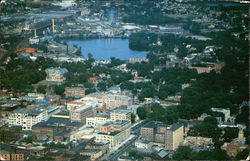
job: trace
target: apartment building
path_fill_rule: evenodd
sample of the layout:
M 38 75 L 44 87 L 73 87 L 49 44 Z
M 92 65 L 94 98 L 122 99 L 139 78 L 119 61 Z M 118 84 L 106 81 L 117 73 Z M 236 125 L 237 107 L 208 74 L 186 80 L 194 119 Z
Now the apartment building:
M 184 138 L 183 135 L 184 137 L 184 131 L 183 126 L 177 123 L 176 124 L 172 124 L 172 125 L 167 127 L 167 129 L 165 133 L 165 148 L 168 150 L 173 150 L 177 149 L 179 145 L 183 142 Z
M 21 108 L 21 109 L 14 110 L 14 112 L 9 114 L 9 115 L 4 118 L 4 121 L 10 126 L 22 126 L 22 130 L 32 130 L 32 126 L 42 121 L 46 121 L 49 118 L 47 110 L 41 109 L 38 110 L 32 109 Z
M 93 107 L 89 105 L 86 105 L 82 106 L 77 107 L 79 108 L 74 108 L 69 111 L 70 113 L 70 118 L 72 122 L 79 122 L 86 123 L 86 118 L 93 115 L 94 114 L 93 109 Z
M 131 112 L 127 110 L 113 110 L 112 112 L 111 110 L 110 116 L 111 118 L 110 119 L 111 121 L 122 120 L 131 120 Z
M 183 142 L 184 136 L 184 130 L 182 125 L 177 123 L 175 124 L 169 125 L 169 126 L 160 122 L 150 122 L 141 127 L 140 131 L 141 135 L 141 139 L 147 141 L 159 143 L 163 144 L 167 151 L 168 150 L 174 150 Z
M 112 149 L 120 144 L 128 138 L 129 138 L 130 134 L 130 127 L 131 123 L 130 120 L 118 120 L 116 121 L 111 121 L 106 123 L 100 128 L 100 132 L 96 134 L 96 141 L 99 142 L 104 142 L 104 143 L 108 142 L 109 144 L 109 148 Z
M 151 121 L 153 122 L 148 122 L 148 123 L 141 127 L 140 131 L 141 137 L 142 140 L 151 141 L 151 142 L 155 141 L 155 135 L 157 131 L 157 127 L 159 123 L 160 122 L 155 122 Z

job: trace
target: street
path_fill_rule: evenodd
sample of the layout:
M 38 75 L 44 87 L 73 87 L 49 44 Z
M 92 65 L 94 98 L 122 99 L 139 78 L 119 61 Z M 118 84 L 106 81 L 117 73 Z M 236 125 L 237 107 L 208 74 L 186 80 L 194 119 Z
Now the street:
M 124 146 L 125 147 L 120 148 L 111 155 L 108 156 L 106 160 L 116 161 L 123 153 L 128 152 L 131 147 L 132 147 L 134 143 L 137 139 L 139 136 L 141 126 L 145 123 L 143 122 L 140 123 L 135 126 L 131 128 L 131 134 L 135 135 L 134 137 L 127 142 Z

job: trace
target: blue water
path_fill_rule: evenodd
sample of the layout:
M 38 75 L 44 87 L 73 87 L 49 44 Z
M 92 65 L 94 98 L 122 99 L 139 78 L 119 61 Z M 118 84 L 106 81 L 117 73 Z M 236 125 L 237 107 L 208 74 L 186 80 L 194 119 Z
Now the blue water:
M 216 3 L 211 3 L 213 2 L 209 3 L 205 3 L 206 5 L 212 7 L 216 7 L 221 5 L 225 7 L 234 7 L 245 6 L 249 6 L 249 4 L 237 3 L 225 3 L 221 2 L 220 4 L 220 2 Z
M 122 60 L 127 60 L 130 58 L 145 58 L 147 53 L 147 52 L 138 51 L 134 51 L 130 49 L 129 48 L 129 40 L 127 39 L 95 39 L 91 40 L 66 40 L 67 44 L 70 46 L 76 45 L 81 48 L 82 53 L 85 58 L 87 58 L 88 53 L 92 53 L 95 60 L 110 60 L 110 57 L 113 57 L 118 58 Z

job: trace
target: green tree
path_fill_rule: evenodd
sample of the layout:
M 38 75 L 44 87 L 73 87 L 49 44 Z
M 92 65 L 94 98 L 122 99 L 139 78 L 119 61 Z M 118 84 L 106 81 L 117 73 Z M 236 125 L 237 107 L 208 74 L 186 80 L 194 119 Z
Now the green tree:
M 231 142 L 233 139 L 238 137 L 238 134 L 239 130 L 240 129 L 236 128 L 227 127 L 223 129 L 224 131 L 224 133 L 222 137 L 225 143 L 226 142 Z
M 191 160 L 193 156 L 194 152 L 192 150 L 189 146 L 179 146 L 178 148 L 174 153 L 172 157 L 174 160 Z
M 132 113 L 131 116 L 131 123 L 135 123 L 135 119 L 136 115 Z
M 28 143 L 32 143 L 33 142 L 33 138 L 30 136 L 27 137 L 22 141 Z
M 54 86 L 54 92 L 58 95 L 63 96 L 64 94 L 65 86 L 63 85 L 58 85 Z
M 129 154 L 129 156 L 134 158 L 137 159 L 143 159 L 143 155 L 142 155 L 135 151 L 130 151 Z
M 40 93 L 41 93 L 45 94 L 46 92 L 46 85 L 39 85 L 37 88 L 37 92 Z
M 249 155 L 249 149 L 247 148 L 237 154 L 235 158 L 235 159 L 240 160 L 246 160 Z
M 137 114 L 140 120 L 143 120 L 147 118 L 148 111 L 143 107 L 138 107 L 137 110 Z
M 102 81 L 97 84 L 97 88 L 101 91 L 106 91 L 107 89 L 107 83 L 103 81 Z

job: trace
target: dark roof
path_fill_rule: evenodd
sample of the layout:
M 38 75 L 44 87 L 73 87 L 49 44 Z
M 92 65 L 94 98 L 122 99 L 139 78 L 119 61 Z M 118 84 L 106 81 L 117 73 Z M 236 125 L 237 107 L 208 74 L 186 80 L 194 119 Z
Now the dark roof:
M 70 119 L 68 118 L 64 118 L 52 117 L 48 119 L 47 122 L 49 124 L 56 124 L 54 123 L 62 124 L 66 124 L 70 122 Z
M 10 152 L 14 152 L 15 148 L 14 147 L 7 144 L 0 144 L 0 149 L 4 151 Z
M 70 122 L 66 125 L 69 126 L 80 127 L 84 125 L 84 123 L 80 122 Z
M 32 127 L 55 127 L 57 126 L 49 124 L 46 122 L 40 122 L 36 124 Z
M 142 126 L 144 128 L 157 128 L 157 126 L 167 126 L 161 122 L 154 121 L 150 121 L 152 122 L 149 122 Z
M 55 114 L 56 115 L 69 115 L 69 111 L 62 111 Z
M 184 126 L 178 123 L 174 123 L 176 124 L 172 124 L 170 128 L 173 132 L 174 131 L 178 129 L 182 126 Z
M 55 134 L 55 136 L 63 136 L 71 134 L 70 133 L 70 131 L 68 130 L 63 130 L 65 131 L 61 131 Z
M 133 161 L 134 159 L 131 157 L 122 155 L 121 157 L 120 155 L 120 159 L 124 159 Z

